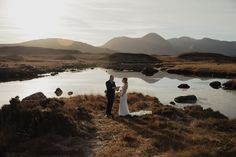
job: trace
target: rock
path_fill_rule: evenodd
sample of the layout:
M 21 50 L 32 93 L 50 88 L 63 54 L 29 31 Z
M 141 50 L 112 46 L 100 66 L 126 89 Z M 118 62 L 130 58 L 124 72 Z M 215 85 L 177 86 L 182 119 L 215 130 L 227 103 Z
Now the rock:
M 73 93 L 74 92 L 70 91 L 67 93 L 69 96 L 73 95 Z
M 217 89 L 221 88 L 221 82 L 217 81 L 214 81 L 209 84 L 212 88 Z
M 219 112 L 220 111 L 214 111 L 210 108 L 206 108 L 208 109 L 204 109 L 204 118 L 210 118 L 223 119 L 227 119 L 227 117 Z
M 178 103 L 196 103 L 197 99 L 198 98 L 194 95 L 188 95 L 186 96 L 180 96 L 175 98 L 174 101 Z
M 176 105 L 176 103 L 172 101 L 169 103 L 172 105 Z
M 223 84 L 223 89 L 228 90 L 236 90 L 236 79 L 232 79 L 234 80 L 230 80 L 224 83 Z
M 20 104 L 19 96 L 15 96 L 17 97 L 13 98 L 9 101 L 11 105 L 15 107 L 19 104 Z
M 158 70 L 151 67 L 146 67 L 142 70 L 142 74 L 146 75 L 147 76 L 153 76 L 154 74 L 158 72 Z
M 187 84 L 180 84 L 178 87 L 178 88 L 189 89 L 191 87 Z
M 63 91 L 59 88 L 58 87 L 55 91 L 55 93 L 57 96 L 61 96 L 63 93 Z
M 22 99 L 21 103 L 17 105 L 18 108 L 27 109 L 31 109 L 36 107 L 40 107 L 40 102 L 47 99 L 47 97 L 41 92 L 37 92 L 39 93 L 36 93 Z
M 190 106 L 184 107 L 185 113 L 189 114 L 192 117 L 199 119 L 215 118 L 218 119 L 227 119 L 227 117 L 219 112 L 220 111 L 213 111 L 211 108 L 203 109 L 203 107 L 199 105 L 193 105 L 195 106 Z
M 58 72 L 53 72 L 49 75 L 53 76 L 58 75 Z
M 39 92 L 35 93 L 29 96 L 22 99 L 22 102 L 27 101 L 35 101 L 47 99 L 47 98 L 42 92 Z

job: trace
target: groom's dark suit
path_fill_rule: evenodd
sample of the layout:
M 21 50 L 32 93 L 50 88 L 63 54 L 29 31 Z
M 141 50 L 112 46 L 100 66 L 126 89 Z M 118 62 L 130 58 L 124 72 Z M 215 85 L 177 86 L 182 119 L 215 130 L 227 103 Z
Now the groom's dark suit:
M 107 105 L 106 112 L 107 116 L 112 115 L 112 113 L 111 113 L 114 100 L 115 96 L 115 89 L 116 85 L 114 81 L 112 81 L 108 80 L 106 83 L 106 90 L 107 88 L 106 92 L 107 100 Z

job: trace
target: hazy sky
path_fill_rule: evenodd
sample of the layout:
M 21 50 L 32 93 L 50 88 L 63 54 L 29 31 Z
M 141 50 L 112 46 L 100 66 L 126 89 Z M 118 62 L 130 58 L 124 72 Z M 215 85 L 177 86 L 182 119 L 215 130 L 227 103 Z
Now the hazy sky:
M 166 38 L 170 38 L 184 36 L 190 36 L 196 38 L 208 37 L 223 40 L 236 40 L 236 0 L 0 0 L 0 43 L 11 43 L 40 38 L 59 37 L 81 41 L 96 45 L 100 45 L 112 38 L 118 36 L 124 36 L 139 37 L 151 32 L 155 32 Z

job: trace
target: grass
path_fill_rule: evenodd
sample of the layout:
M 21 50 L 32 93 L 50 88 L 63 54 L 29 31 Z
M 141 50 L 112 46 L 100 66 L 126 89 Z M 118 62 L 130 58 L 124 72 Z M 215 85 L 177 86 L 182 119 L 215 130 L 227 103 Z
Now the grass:
M 102 147 L 96 150 L 96 156 L 152 156 L 156 155 L 161 156 L 181 156 L 191 157 L 204 156 L 208 157 L 215 156 L 213 157 L 232 156 L 236 152 L 235 148 L 236 144 L 236 133 L 235 135 L 236 127 L 236 120 L 229 120 L 222 117 L 216 117 L 214 111 L 208 112 L 208 110 L 201 110 L 197 107 L 187 108 L 186 111 L 183 109 L 179 109 L 169 106 L 162 105 L 157 98 L 143 95 L 140 93 L 131 93 L 128 95 L 129 107 L 131 111 L 148 110 L 152 110 L 154 114 L 140 117 L 129 117 L 121 118 L 116 116 L 112 119 L 107 119 L 99 114 L 104 114 L 106 101 L 106 98 L 100 95 L 98 96 L 92 95 L 78 96 L 67 99 L 64 100 L 67 107 L 72 107 L 76 104 L 84 107 L 94 115 L 94 120 L 98 119 L 99 121 L 96 126 L 98 132 L 102 138 Z M 199 116 L 193 117 L 190 114 L 195 110 L 202 112 Z M 118 99 L 115 100 L 113 113 L 117 113 Z M 205 117 L 200 117 L 202 115 Z
M 221 116 L 215 116 L 217 112 L 208 109 L 204 110 L 199 107 L 191 107 L 184 109 L 175 108 L 171 106 L 161 104 L 157 98 L 139 93 L 128 93 L 129 108 L 132 112 L 142 110 L 151 110 L 154 114 L 137 117 L 121 117 L 117 116 L 119 102 L 118 95 L 115 101 L 113 110 L 114 118 L 105 118 L 106 97 L 99 95 L 80 95 L 68 98 L 61 98 L 61 100 L 53 99 L 53 102 L 64 102 L 64 107 L 52 108 L 50 115 L 55 115 L 42 120 L 45 124 L 53 120 L 50 117 L 56 117 L 68 120 L 69 123 L 60 122 L 71 128 L 67 124 L 72 124 L 77 127 L 78 134 L 73 135 L 61 136 L 54 134 L 52 128 L 58 128 L 55 126 L 61 123 L 55 119 L 57 123 L 48 125 L 43 125 L 45 131 L 34 138 L 34 136 L 27 138 L 22 141 L 19 140 L 17 145 L 12 145 L 4 148 L 12 148 L 9 150 L 20 154 L 26 152 L 31 153 L 56 155 L 74 155 L 87 156 L 88 154 L 99 157 L 101 156 L 106 157 L 113 156 L 117 157 L 122 156 L 130 156 L 134 157 L 139 156 L 176 156 L 195 157 L 199 156 L 230 157 L 235 155 L 236 151 L 236 120 L 229 120 Z M 38 115 L 44 115 L 45 109 L 41 110 L 36 104 L 37 111 L 28 109 L 26 114 L 34 117 L 34 113 Z M 14 123 L 8 123 L 0 121 L 2 127 L 6 129 L 5 124 L 9 128 L 15 128 Z M 27 119 L 26 122 L 30 120 L 30 125 L 35 123 L 22 112 L 18 113 L 14 111 L 16 113 L 8 115 L 20 114 Z M 5 109 L 5 111 L 0 110 L 0 117 L 4 118 L 10 111 Z M 2 132 L 0 130 L 1 136 L 0 140 L 5 138 L 8 131 Z M 26 134 L 36 131 L 33 129 L 24 129 Z M 197 116 L 191 114 L 197 111 Z M 21 127 L 28 126 L 27 122 Z M 60 129 L 63 133 L 68 131 Z M 2 153 L 4 147 L 0 147 Z M 50 112 L 49 108 L 46 112 Z

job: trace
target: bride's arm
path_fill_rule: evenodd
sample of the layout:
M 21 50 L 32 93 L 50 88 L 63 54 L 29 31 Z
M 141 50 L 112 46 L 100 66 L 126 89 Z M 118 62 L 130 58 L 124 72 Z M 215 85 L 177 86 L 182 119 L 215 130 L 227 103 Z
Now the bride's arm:
M 124 87 L 123 85 L 121 92 L 121 96 L 122 96 L 127 92 L 127 88 L 128 88 L 126 84 Z

